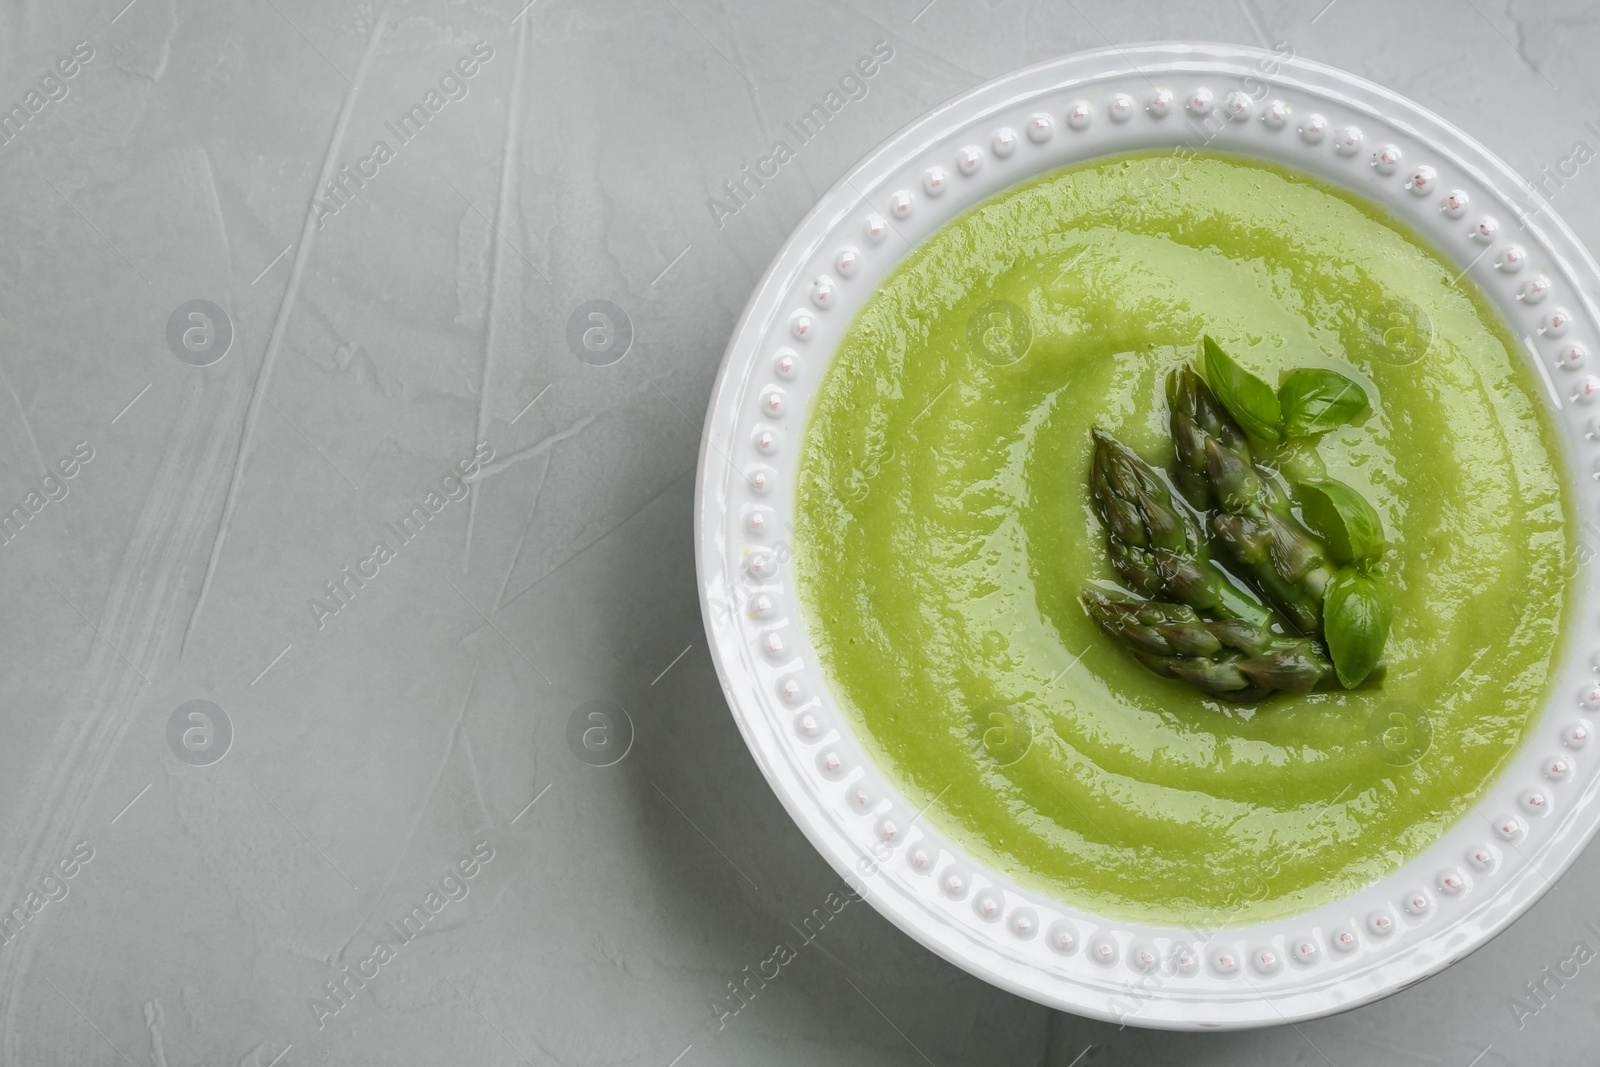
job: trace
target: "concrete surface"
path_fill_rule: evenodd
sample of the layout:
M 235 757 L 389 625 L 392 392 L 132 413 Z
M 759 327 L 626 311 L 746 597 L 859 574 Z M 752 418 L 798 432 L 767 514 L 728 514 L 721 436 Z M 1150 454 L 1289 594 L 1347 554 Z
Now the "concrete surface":
M 769 256 L 822 189 L 887 133 L 955 93 L 1019 65 L 1112 42 L 1175 37 L 1276 44 L 1381 81 L 1458 122 L 1527 174 L 1598 147 L 1600 9 L 1573 2 L 1315 0 L 1132 4 L 919 0 L 738 4 L 705 0 L 426 0 L 354 4 L 307 0 L 10 0 L 0 12 L 0 108 L 22 107 L 0 150 L 0 508 L 25 507 L 0 553 L 0 905 L 29 915 L 0 945 L 0 1062 L 7 1064 L 568 1064 L 714 1065 L 1499 1064 L 1595 1063 L 1600 969 L 1587 966 L 1534 1002 L 1524 987 L 1600 940 L 1600 852 L 1593 850 L 1513 929 L 1449 972 L 1374 1006 L 1315 1023 L 1222 1036 L 1126 1031 L 1044 1010 L 952 969 L 860 905 L 845 910 L 736 1016 L 729 988 L 839 884 L 775 801 L 741 745 L 707 658 L 692 577 L 690 508 L 699 423 L 728 332 Z M 753 200 L 731 215 L 706 203 L 880 40 L 895 57 Z M 1554 205 L 1592 245 L 1600 244 L 1599 176 L 1583 168 Z M 603 299 L 613 333 L 569 346 L 569 318 Z M 568 740 L 593 727 L 610 756 Z

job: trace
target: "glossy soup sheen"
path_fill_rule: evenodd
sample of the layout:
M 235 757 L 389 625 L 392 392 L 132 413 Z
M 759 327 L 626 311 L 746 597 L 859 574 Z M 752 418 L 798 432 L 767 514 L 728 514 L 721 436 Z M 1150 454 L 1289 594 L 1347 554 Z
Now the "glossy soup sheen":
M 1425 848 L 1467 811 L 1517 746 L 1552 677 L 1575 541 L 1548 389 L 1482 296 L 1420 238 L 1375 207 L 1299 173 L 1246 159 L 1202 155 L 1174 168 L 1170 156 L 1136 155 L 1094 162 L 1041 177 L 967 212 L 918 248 L 859 313 L 826 375 L 804 433 L 794 555 L 807 621 L 839 700 L 873 754 L 927 818 L 987 864 L 1095 914 L 1149 922 L 1231 924 L 1269 920 L 1321 905 L 1374 881 Z M 1269 383 L 1292 366 L 1332 367 L 1360 381 L 1374 402 L 1371 418 L 1327 435 L 1314 449 L 1329 474 L 1358 488 L 1381 513 L 1392 545 L 1384 561 L 1395 609 L 1381 689 L 1277 697 L 1257 707 L 1228 706 L 1149 673 L 1094 628 L 1075 599 L 1084 580 L 1113 578 L 1086 485 L 1091 424 L 1107 427 L 1159 467 L 1169 463 L 1163 384 L 1170 367 L 1197 358 L 1204 331 Z

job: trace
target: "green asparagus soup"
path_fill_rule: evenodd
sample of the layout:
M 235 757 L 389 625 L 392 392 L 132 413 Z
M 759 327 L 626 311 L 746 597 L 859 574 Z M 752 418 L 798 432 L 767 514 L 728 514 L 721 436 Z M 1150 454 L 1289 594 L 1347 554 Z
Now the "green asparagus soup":
M 1371 883 L 1435 841 L 1479 797 L 1517 746 L 1554 673 L 1574 541 L 1548 387 L 1479 293 L 1421 239 L 1376 208 L 1297 172 L 1238 158 L 1130 156 L 1081 165 L 1021 185 L 963 215 L 919 247 L 860 311 L 823 380 L 803 437 L 794 553 L 806 618 L 838 699 L 878 761 L 937 826 L 991 865 L 1032 886 L 1104 915 L 1155 922 L 1253 923 L 1301 912 Z M 1357 381 L 1371 398 L 1372 414 L 1290 457 L 1290 464 L 1346 482 L 1375 506 L 1390 539 L 1382 569 L 1395 606 L 1381 685 L 1232 705 L 1151 673 L 1094 627 L 1076 598 L 1083 582 L 1114 579 L 1086 481 L 1094 425 L 1110 431 L 1158 467 L 1171 462 L 1163 387 L 1170 369 L 1196 359 L 1205 333 L 1269 383 L 1288 367 L 1329 367 Z

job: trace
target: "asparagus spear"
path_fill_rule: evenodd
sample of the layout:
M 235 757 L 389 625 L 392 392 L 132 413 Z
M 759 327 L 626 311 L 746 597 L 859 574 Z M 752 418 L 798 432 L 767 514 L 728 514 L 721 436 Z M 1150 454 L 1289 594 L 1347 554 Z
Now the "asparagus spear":
M 1233 585 L 1211 561 L 1198 521 L 1182 504 L 1174 501 L 1168 489 L 1152 469 L 1131 450 L 1098 427 L 1093 432 L 1095 446 L 1091 469 L 1091 490 L 1107 534 L 1108 554 L 1114 569 L 1129 587 L 1150 597 L 1166 596 L 1185 605 L 1259 625 L 1266 623 L 1269 613 L 1255 600 Z
M 1169 425 L 1177 457 L 1177 480 L 1190 502 L 1199 508 L 1216 507 L 1210 521 L 1213 533 L 1269 600 L 1298 629 L 1309 636 L 1321 633 L 1323 595 L 1335 569 L 1323 545 L 1289 513 L 1287 500 L 1279 487 L 1255 468 L 1247 438 L 1196 371 L 1188 364 L 1173 371 L 1167 382 L 1170 417 Z
M 1281 637 L 1263 626 L 1236 619 L 1203 621 L 1189 605 L 1125 599 L 1088 585 L 1080 593 L 1080 601 L 1099 628 L 1130 651 L 1147 669 L 1165 677 L 1180 679 L 1213 696 L 1235 702 L 1257 702 L 1278 691 L 1303 694 L 1334 677 L 1333 668 L 1309 640 Z

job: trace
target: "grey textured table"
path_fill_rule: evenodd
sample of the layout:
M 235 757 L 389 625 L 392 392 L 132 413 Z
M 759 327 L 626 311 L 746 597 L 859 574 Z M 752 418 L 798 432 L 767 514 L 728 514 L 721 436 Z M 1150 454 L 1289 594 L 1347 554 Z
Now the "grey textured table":
M 1531 1064 L 1597 1061 L 1600 969 L 1568 963 L 1578 942 L 1600 950 L 1600 852 L 1593 850 L 1513 929 L 1450 971 L 1374 1006 L 1315 1023 L 1228 1035 L 1139 1032 L 1054 1013 L 985 985 L 924 951 L 866 906 L 852 905 L 809 942 L 791 929 L 839 884 L 774 800 L 741 744 L 706 654 L 693 580 L 690 513 L 700 420 L 727 335 L 760 270 L 818 193 L 884 135 L 951 95 L 1016 66 L 1112 42 L 1191 38 L 1286 46 L 1385 83 L 1464 126 L 1527 175 L 1567 163 L 1554 206 L 1597 248 L 1596 175 L 1573 163 L 1576 142 L 1600 150 L 1599 9 L 1577 3 L 1335 1 L 1064 5 L 966 0 L 739 5 L 701 0 L 523 1 L 11 0 L 0 17 L 0 513 L 0 648 L 0 911 L 0 1039 L 0 1063 L 32 1064 L 775 1064 Z M 881 41 L 893 55 L 764 186 L 726 189 Z M 798 956 L 736 1013 L 731 989 L 782 941 Z

